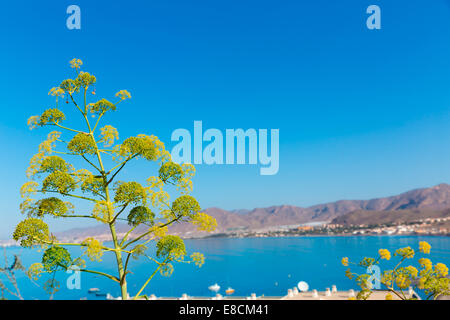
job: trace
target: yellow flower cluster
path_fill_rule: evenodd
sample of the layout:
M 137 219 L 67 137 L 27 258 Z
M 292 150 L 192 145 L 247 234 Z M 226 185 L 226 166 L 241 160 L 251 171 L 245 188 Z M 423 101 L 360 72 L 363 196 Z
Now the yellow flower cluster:
M 148 191 L 149 189 L 149 196 L 151 200 L 153 208 L 158 208 L 162 210 L 164 207 L 169 206 L 170 195 L 166 191 L 162 190 L 155 192 L 154 191 L 147 188 Z
M 180 194 L 188 194 L 193 191 L 192 190 L 193 188 L 192 179 L 195 175 L 195 167 L 191 164 L 186 163 L 186 164 L 181 165 L 183 174 L 182 178 L 178 181 L 177 185 L 177 189 L 182 193 Z
M 121 90 L 114 95 L 117 97 L 118 97 L 122 100 L 128 99 L 131 98 L 131 94 L 126 90 Z
M 165 150 L 164 143 L 159 140 L 157 136 L 151 135 L 151 136 L 140 134 L 135 137 L 129 137 L 120 145 L 115 146 L 113 152 L 113 161 L 122 161 L 130 157 L 137 155 L 147 160 L 152 161 L 160 159 L 166 159 L 169 152 Z
M 33 181 L 29 181 L 25 183 L 24 183 L 21 188 L 20 191 L 21 197 L 24 198 L 25 198 L 32 194 L 35 194 L 39 185 L 37 182 Z
M 418 282 L 417 287 L 422 290 L 424 289 L 427 281 L 427 278 L 425 277 L 421 277 Z
M 173 273 L 174 269 L 173 265 L 171 263 L 167 263 L 163 265 L 162 266 L 160 270 L 160 274 L 165 277 L 169 277 Z
M 197 226 L 197 230 L 209 232 L 214 231 L 217 226 L 217 222 L 216 219 L 204 213 L 200 212 L 199 212 L 192 217 L 192 224 Z
M 385 249 L 380 249 L 378 252 L 380 256 L 381 259 L 390 260 L 391 256 L 391 254 L 389 250 Z
M 76 69 L 80 68 L 83 63 L 82 60 L 75 58 L 71 60 L 70 63 L 71 68 L 75 68 Z
M 418 260 L 419 264 L 426 270 L 431 270 L 432 266 L 432 263 L 430 259 L 426 258 L 422 258 Z
M 431 245 L 428 243 L 424 241 L 420 241 L 422 242 L 419 242 L 419 251 L 425 254 L 429 254 L 431 249 Z
M 351 269 L 347 269 L 345 272 L 346 277 L 350 279 L 351 281 L 353 278 L 353 272 L 352 274 Z
M 163 182 L 160 178 L 155 176 L 150 176 L 147 180 L 149 187 L 146 188 L 146 192 L 147 191 L 153 207 L 158 208 L 161 210 L 165 207 L 169 206 L 169 201 L 170 197 L 168 193 L 167 192 L 163 190 L 164 183 Z
M 116 140 L 120 137 L 119 136 L 117 129 L 110 125 L 107 125 L 100 129 L 102 137 L 102 139 L 98 142 L 103 142 L 105 147 L 107 147 L 111 146 L 114 142 Z
M 42 273 L 44 272 L 42 263 L 35 263 L 31 265 L 27 271 L 27 276 L 31 279 L 35 281 L 37 281 Z
M 436 263 L 434 266 L 431 260 L 427 258 L 421 258 L 417 260 L 421 268 L 419 269 L 411 265 L 407 266 L 400 266 L 407 259 L 414 258 L 415 252 L 411 247 L 404 247 L 396 250 L 392 257 L 396 257 L 400 260 L 393 270 L 385 270 L 381 276 L 380 282 L 389 290 L 384 298 L 387 300 L 392 300 L 393 296 L 390 292 L 397 294 L 400 299 L 414 299 L 397 293 L 412 286 L 424 291 L 428 299 L 434 299 L 441 295 L 449 295 L 450 286 L 449 269 L 444 263 Z M 349 279 L 356 277 L 356 282 L 362 289 L 357 296 L 358 300 L 366 299 L 372 291 L 372 287 L 368 284 L 368 279 L 371 273 L 361 274 L 352 273 L 348 268 L 345 273 Z M 376 264 L 382 259 L 387 260 L 391 260 L 391 253 L 386 249 L 379 249 L 379 260 L 367 257 L 363 258 L 358 265 L 364 267 L 370 267 L 374 264 Z M 420 241 L 418 250 L 422 253 L 429 254 L 431 250 L 431 245 L 424 241 Z M 344 266 L 349 266 L 349 258 L 345 257 L 341 261 Z
M 27 218 L 19 223 L 16 228 L 13 234 L 13 240 L 20 241 L 20 245 L 24 247 L 30 247 L 42 244 L 50 239 L 50 235 L 48 226 L 43 220 L 36 218 Z
M 345 258 L 342 258 L 341 262 L 343 266 L 348 266 L 349 264 L 348 257 L 343 257 Z
M 54 96 L 58 97 L 62 97 L 64 94 L 64 90 L 59 87 L 54 87 L 52 88 L 51 88 L 48 94 Z
M 162 226 L 162 224 L 160 223 L 150 228 L 149 227 L 149 231 L 153 233 L 154 237 L 164 237 L 168 231 L 168 227 L 166 226 Z
M 410 246 L 402 248 L 396 250 L 395 255 L 401 256 L 401 257 L 409 259 L 414 257 L 415 252 L 414 251 Z
M 40 117 L 38 116 L 32 116 L 28 118 L 27 123 L 28 126 L 30 130 L 31 130 L 37 127 L 39 123 Z
M 194 262 L 196 266 L 200 267 L 204 264 L 205 260 L 205 259 L 204 255 L 198 252 L 193 252 L 195 253 L 192 253 L 190 257 L 191 257 L 192 261 Z
M 102 245 L 102 243 L 94 238 L 86 238 L 82 243 L 82 245 L 86 246 L 86 254 L 92 262 L 93 261 L 101 261 L 101 258 L 103 254 Z
M 448 269 L 446 265 L 442 263 L 437 263 L 435 266 L 435 272 L 439 274 L 440 276 L 445 277 L 448 275 Z
M 106 223 L 110 221 L 112 217 L 112 213 L 114 212 L 114 207 L 112 203 L 111 202 L 103 201 L 97 201 L 94 207 L 93 212 L 93 216 L 99 221 L 104 222 Z
M 33 176 L 40 170 L 41 165 L 47 154 L 51 154 L 54 147 L 55 147 L 55 143 L 60 137 L 61 133 L 56 131 L 48 133 L 47 139 L 40 144 L 39 147 L 38 153 L 34 155 L 30 161 L 30 165 L 26 171 L 27 177 L 31 178 Z
M 406 269 L 405 270 L 412 278 L 416 278 L 418 274 L 418 272 L 417 268 L 416 268 L 412 266 L 408 266 L 404 268 Z
M 132 258 L 136 260 L 139 259 L 140 256 L 144 255 L 146 251 L 148 248 L 146 245 L 142 244 L 138 244 L 130 251 L 132 252 L 131 254 Z
M 404 289 L 408 288 L 410 284 L 410 280 L 409 279 L 406 275 L 402 274 L 398 274 L 395 280 L 396 284 L 400 289 Z
M 55 142 L 58 140 L 61 135 L 61 132 L 55 131 L 51 132 L 47 135 L 47 140 L 43 141 L 39 146 L 39 152 L 46 153 L 50 154 L 55 146 Z

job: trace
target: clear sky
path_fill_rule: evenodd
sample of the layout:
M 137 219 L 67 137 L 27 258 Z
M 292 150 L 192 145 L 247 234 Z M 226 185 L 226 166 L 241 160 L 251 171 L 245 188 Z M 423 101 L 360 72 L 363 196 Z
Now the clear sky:
M 202 120 L 204 128 L 280 129 L 280 167 L 277 175 L 261 177 L 258 166 L 246 165 L 198 165 L 194 193 L 203 207 L 217 206 L 227 209 L 263 207 L 284 204 L 304 206 L 342 199 L 363 199 L 391 195 L 412 189 L 450 181 L 450 0 L 416 0 L 274 1 L 257 0 L 135 1 L 25 1 L 4 3 L 0 9 L 0 83 L 1 93 L 0 142 L 2 147 L 0 197 L 0 238 L 9 237 L 16 223 L 22 218 L 19 212 L 19 188 L 26 180 L 25 173 L 29 160 L 48 130 L 29 131 L 26 125 L 27 118 L 51 106 L 53 101 L 46 93 L 72 74 L 67 62 L 76 56 L 84 61 L 83 69 L 97 76 L 97 96 L 110 98 L 120 89 L 128 89 L 133 97 L 105 119 L 119 129 L 121 138 L 141 133 L 156 134 L 170 150 L 175 143 L 170 141 L 171 132 L 179 127 L 193 130 L 193 120 Z M 81 7 L 81 30 L 67 30 L 66 25 L 66 7 L 75 3 Z M 381 7 L 381 30 L 368 30 L 366 8 L 373 3 Z M 145 178 L 156 173 L 141 164 L 130 168 L 124 173 Z M 56 223 L 56 230 L 70 227 Z

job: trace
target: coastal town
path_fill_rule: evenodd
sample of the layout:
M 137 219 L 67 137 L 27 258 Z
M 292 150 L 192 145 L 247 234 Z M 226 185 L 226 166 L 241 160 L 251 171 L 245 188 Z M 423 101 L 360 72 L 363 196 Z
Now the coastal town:
M 302 236 L 325 235 L 348 236 L 367 235 L 435 235 L 446 236 L 450 235 L 450 216 L 443 218 L 427 218 L 405 223 L 376 224 L 370 225 L 358 224 L 360 225 L 345 225 L 328 223 L 324 223 L 297 225 L 291 225 L 275 227 L 257 230 L 244 230 L 242 229 L 219 234 L 212 235 L 211 237 L 226 237 L 235 238 L 258 237 L 283 237 Z
M 237 228 L 224 233 L 218 233 L 201 237 L 202 238 L 242 238 L 279 237 L 286 237 L 309 236 L 323 235 L 332 236 L 358 236 L 391 235 L 425 235 L 450 236 L 450 217 L 442 218 L 427 218 L 405 223 L 398 222 L 398 223 L 366 225 L 362 224 L 356 225 L 343 225 L 324 222 L 320 223 L 313 223 L 297 225 L 292 225 L 280 226 L 254 230 L 243 228 Z M 18 246 L 15 240 L 0 240 L 0 247 Z M 109 241 L 111 237 L 107 234 L 96 236 L 102 241 Z M 70 241 L 82 242 L 84 238 L 80 237 L 79 239 L 71 238 Z M 201 238 L 187 234 L 183 238 Z

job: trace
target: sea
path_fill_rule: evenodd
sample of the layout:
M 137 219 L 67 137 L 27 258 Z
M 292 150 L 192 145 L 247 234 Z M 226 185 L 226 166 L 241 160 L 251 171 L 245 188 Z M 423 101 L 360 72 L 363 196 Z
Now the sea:
M 431 254 L 427 255 L 434 263 L 441 262 L 450 265 L 450 237 L 440 236 L 310 236 L 305 237 L 253 238 L 222 238 L 185 240 L 187 253 L 200 252 L 205 255 L 205 263 L 201 268 L 189 263 L 175 263 L 173 273 L 169 278 L 158 273 L 143 292 L 148 295 L 153 294 L 160 297 L 181 297 L 182 293 L 191 296 L 213 297 L 216 293 L 207 288 L 217 283 L 220 287 L 219 293 L 225 296 L 225 290 L 232 287 L 235 291 L 233 295 L 237 297 L 250 296 L 253 292 L 258 296 L 274 297 L 286 295 L 288 289 L 297 286 L 300 281 L 307 282 L 310 290 L 315 289 L 322 291 L 335 285 L 338 290 L 358 289 L 354 282 L 345 277 L 346 267 L 341 265 L 341 257 L 349 257 L 350 261 L 358 262 L 365 256 L 376 257 L 379 248 L 386 248 L 392 252 L 401 247 L 409 246 L 417 251 L 420 240 L 431 244 Z M 120 295 L 120 289 L 117 283 L 102 276 L 85 273 L 80 274 L 79 286 L 73 286 L 73 275 L 60 270 L 56 277 L 60 284 L 60 290 L 51 298 L 56 299 L 106 299 L 106 294 L 116 297 Z M 145 258 L 130 261 L 131 272 L 128 276 L 128 289 L 131 295 L 136 294 L 141 286 L 157 267 L 155 263 Z M 48 275 L 43 276 L 37 281 L 32 283 L 23 272 L 17 272 L 17 278 L 20 291 L 24 299 L 50 299 L 43 287 L 45 280 L 49 279 Z M 5 252 L 11 262 L 14 254 L 19 255 L 25 267 L 41 261 L 42 253 L 37 249 L 28 249 L 17 247 L 8 247 Z M 117 274 L 114 253 L 106 253 L 100 262 L 87 262 L 87 268 L 109 273 Z M 393 266 L 395 258 L 381 265 L 381 271 Z M 80 254 L 79 249 L 70 248 L 72 258 Z M 418 252 L 416 258 L 406 262 L 416 266 Z M 90 288 L 99 288 L 97 294 L 88 292 Z M 353 271 L 364 272 L 363 268 L 354 266 Z M 148 254 L 154 254 L 154 248 L 149 248 Z M 15 299 L 10 295 L 6 294 L 7 299 Z M 3 258 L 0 265 L 3 266 Z M 0 280 L 6 280 L 0 276 Z

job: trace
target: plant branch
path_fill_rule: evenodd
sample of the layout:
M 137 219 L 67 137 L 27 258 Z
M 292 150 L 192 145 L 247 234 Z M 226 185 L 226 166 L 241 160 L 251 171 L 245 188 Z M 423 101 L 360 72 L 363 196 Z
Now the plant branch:
M 120 215 L 126 208 L 128 206 L 129 202 L 127 202 L 127 203 L 123 205 L 121 210 L 116 214 L 110 223 L 114 223 L 116 220 Z
M 107 174 L 111 173 L 112 170 L 117 167 L 120 166 L 120 167 L 112 176 L 108 181 L 106 185 L 108 185 L 112 182 L 116 175 L 120 172 L 127 162 L 131 160 L 137 156 L 139 154 L 136 154 L 124 161 L 122 163 L 110 170 Z
M 151 233 L 155 231 L 154 230 L 150 230 L 146 232 L 133 240 L 132 240 L 126 244 L 126 245 L 122 247 L 124 249 L 130 245 L 138 241 L 146 236 Z M 162 225 L 158 226 L 159 229 L 169 225 L 179 220 L 181 218 L 179 217 L 176 218 Z
M 100 120 L 104 114 L 106 112 L 102 112 L 98 117 L 98 118 L 92 130 L 92 132 L 96 132 L 95 131 L 98 125 Z
M 138 226 L 136 225 L 129 230 L 127 232 L 124 236 L 120 244 L 120 246 L 122 246 L 126 240 L 127 238 L 133 230 L 136 230 L 134 229 Z
M 167 262 L 167 258 L 166 258 L 163 263 L 160 264 L 147 280 L 138 292 L 134 298 L 134 300 L 137 300 L 140 295 L 145 288 L 148 284 L 150 281 L 159 270 L 162 266 L 163 265 Z
M 83 159 L 96 169 L 101 175 L 102 173 L 102 171 L 94 164 L 88 159 L 84 156 L 86 155 L 81 155 Z
M 71 99 L 74 104 L 83 115 L 85 115 L 85 114 L 78 105 L 74 99 L 72 95 L 72 94 L 69 93 L 69 95 Z
M 85 133 L 85 132 L 69 128 L 61 125 L 54 121 L 53 120 L 53 125 L 55 125 L 63 129 L 77 133 Z
M 106 277 L 116 282 L 120 283 L 120 280 L 115 276 L 105 273 L 99 271 L 84 269 L 80 269 L 80 271 L 90 273 L 101 275 Z
M 48 190 L 38 190 L 37 192 L 45 193 L 48 192 L 56 193 L 60 194 L 64 196 L 68 196 L 72 197 L 86 200 L 94 202 L 96 202 L 96 200 L 91 198 L 75 195 L 70 194 L 56 191 Z

